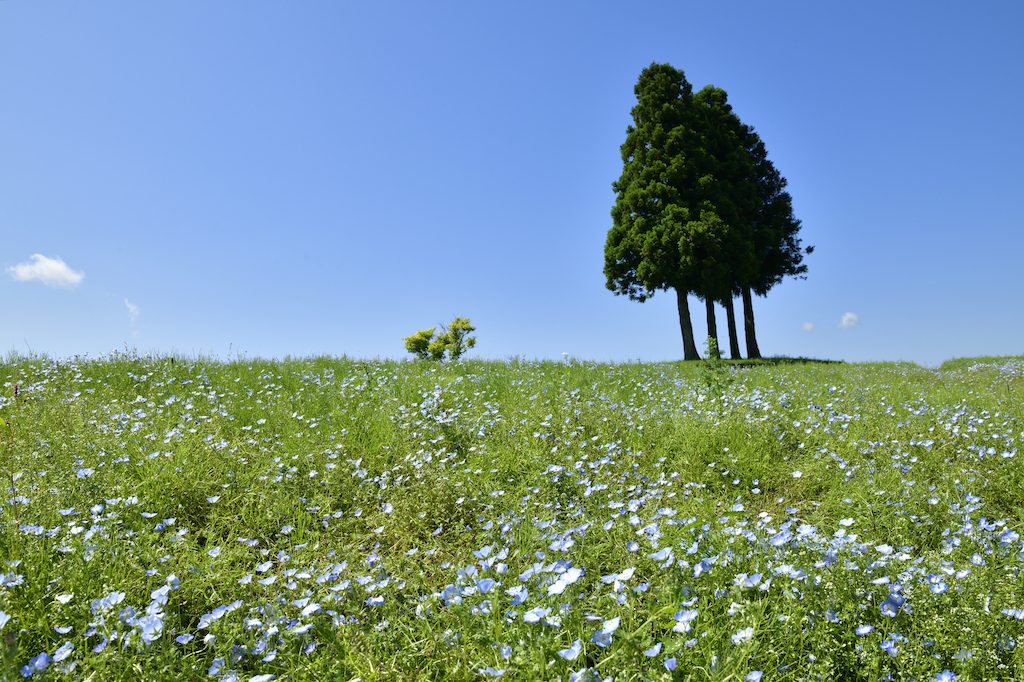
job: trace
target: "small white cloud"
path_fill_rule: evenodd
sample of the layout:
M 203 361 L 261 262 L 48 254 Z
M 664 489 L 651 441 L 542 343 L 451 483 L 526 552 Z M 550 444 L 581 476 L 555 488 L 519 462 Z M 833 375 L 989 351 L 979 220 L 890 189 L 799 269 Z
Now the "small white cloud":
M 14 279 L 21 281 L 40 280 L 44 285 L 70 289 L 79 284 L 84 277 L 84 272 L 73 271 L 60 257 L 52 259 L 40 254 L 33 254 L 28 262 L 6 268 Z
M 813 323 L 809 322 L 804 322 L 801 326 L 802 330 L 809 333 L 813 331 L 814 325 Z
M 842 317 L 838 327 L 842 329 L 849 329 L 859 327 L 859 318 L 857 314 L 850 312 L 845 312 Z
M 135 323 L 139 316 L 140 312 L 139 308 L 125 299 L 124 302 L 128 310 L 131 325 L 134 326 Z

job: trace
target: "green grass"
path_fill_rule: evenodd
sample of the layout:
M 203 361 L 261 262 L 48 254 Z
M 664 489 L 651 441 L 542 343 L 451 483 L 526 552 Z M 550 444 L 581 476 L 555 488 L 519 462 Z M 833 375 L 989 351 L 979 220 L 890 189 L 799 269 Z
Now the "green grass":
M 0 513 L 0 608 L 4 676 L 54 679 L 457 680 L 504 679 L 727 680 L 865 680 L 1011 679 L 1024 677 L 1024 583 L 1021 579 L 1024 478 L 1020 471 L 1024 357 L 952 360 L 935 371 L 904 363 L 770 362 L 740 369 L 696 363 L 369 362 L 343 358 L 232 361 L 116 354 L 96 360 L 10 357 L 0 365 L 0 474 L 6 482 Z

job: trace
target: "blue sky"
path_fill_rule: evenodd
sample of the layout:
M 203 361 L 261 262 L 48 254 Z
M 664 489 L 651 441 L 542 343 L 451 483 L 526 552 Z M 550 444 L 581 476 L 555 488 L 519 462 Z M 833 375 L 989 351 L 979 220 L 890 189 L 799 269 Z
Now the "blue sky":
M 456 2 L 88 2 L 7 0 L 0 3 L 0 351 L 67 356 L 123 350 L 191 355 L 406 357 L 401 337 L 467 315 L 478 328 L 477 357 L 659 361 L 683 357 L 674 295 L 660 294 L 640 305 L 605 289 L 603 251 L 637 77 L 654 60 L 681 68 L 696 89 L 710 83 L 726 89 L 737 114 L 758 131 L 789 186 L 804 245 L 814 245 L 807 281 L 786 281 L 754 303 L 761 353 L 858 361 L 908 360 L 931 366 L 951 357 L 1024 353 L 1024 219 L 1018 207 L 1024 182 L 1024 74 L 1024 6 L 1015 2 L 956 3 Z M 707 335 L 702 303 L 691 298 L 695 334 Z

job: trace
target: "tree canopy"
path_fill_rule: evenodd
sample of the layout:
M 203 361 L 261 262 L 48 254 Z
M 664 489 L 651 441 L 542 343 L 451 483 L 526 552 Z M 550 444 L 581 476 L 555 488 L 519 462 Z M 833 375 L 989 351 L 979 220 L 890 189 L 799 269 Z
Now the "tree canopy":
M 687 295 L 692 294 L 704 299 L 708 307 L 709 335 L 715 337 L 713 302 L 726 304 L 730 322 L 730 339 L 735 340 L 731 299 L 749 289 L 762 296 L 785 276 L 806 273 L 797 237 L 800 223 L 792 217 L 791 198 L 784 191 L 785 181 L 768 160 L 763 141 L 735 115 L 724 90 L 708 85 L 695 95 L 683 72 L 667 64 L 653 63 L 642 72 L 634 89 L 638 102 L 631 111 L 634 123 L 627 128 L 627 139 L 621 147 L 623 173 L 612 186 L 616 194 L 605 250 L 606 287 L 641 303 L 659 291 L 676 290 L 685 359 L 699 359 L 690 321 Z M 753 314 L 745 307 L 748 352 L 759 356 L 753 336 Z

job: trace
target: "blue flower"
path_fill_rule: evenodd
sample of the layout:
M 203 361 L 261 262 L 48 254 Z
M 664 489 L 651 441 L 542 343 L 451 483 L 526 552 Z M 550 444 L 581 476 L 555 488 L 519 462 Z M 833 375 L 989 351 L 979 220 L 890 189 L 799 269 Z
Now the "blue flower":
M 954 682 L 957 680 L 957 676 L 946 668 L 942 672 L 936 673 L 935 678 L 935 682 Z
M 521 585 L 506 590 L 506 593 L 512 597 L 509 604 L 516 606 L 525 602 L 528 597 L 528 592 L 526 588 Z
M 58 663 L 63 661 L 70 655 L 74 648 L 74 646 L 71 642 L 67 642 L 56 650 L 53 657 L 53 662 Z
M 141 630 L 141 638 L 147 644 L 157 640 L 162 635 L 163 623 L 162 616 L 158 614 L 144 616 L 136 622 L 136 626 Z
M 618 629 L 620 622 L 620 616 L 604 621 L 602 628 L 596 632 L 590 641 L 595 644 L 601 647 L 605 647 L 611 644 L 612 640 L 612 634 Z
M 653 657 L 659 654 L 662 648 L 662 642 L 657 642 L 655 645 L 648 649 L 643 652 L 645 656 L 649 657 Z
M 491 667 L 479 668 L 478 671 L 479 673 L 485 675 L 497 678 L 501 677 L 505 674 L 505 669 L 495 669 Z
M 524 614 L 524 621 L 528 623 L 536 623 L 551 613 L 552 609 L 549 607 L 542 607 L 538 606 Z
M 37 656 L 31 659 L 27 665 L 22 667 L 21 672 L 24 677 L 29 677 L 35 674 L 45 671 L 51 662 L 51 658 L 46 652 L 42 652 Z
M 735 634 L 730 637 L 734 645 L 740 645 L 749 641 L 753 638 L 754 628 L 752 627 L 746 627 L 748 628 L 741 629 Z
M 900 609 L 904 604 L 907 599 L 895 594 L 890 594 L 889 598 L 884 602 L 882 603 L 880 607 L 882 614 L 894 618 Z
M 558 651 L 559 656 L 566 660 L 573 660 L 578 657 L 582 650 L 581 640 L 577 639 L 570 647 Z

